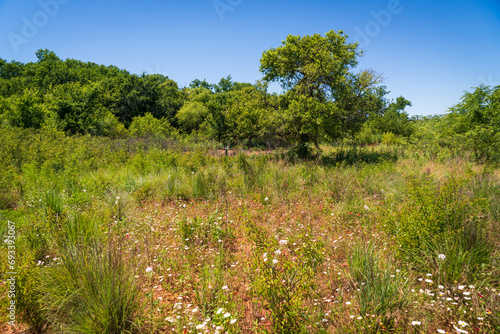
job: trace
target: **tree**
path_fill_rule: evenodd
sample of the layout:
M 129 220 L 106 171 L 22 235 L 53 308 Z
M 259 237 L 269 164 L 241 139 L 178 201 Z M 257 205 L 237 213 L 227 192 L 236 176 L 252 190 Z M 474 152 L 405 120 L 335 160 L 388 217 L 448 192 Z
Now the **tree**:
M 472 92 L 465 92 L 461 102 L 450 108 L 450 113 L 446 115 L 444 121 L 449 123 L 449 128 L 456 134 L 456 138 L 461 138 L 460 142 L 468 149 L 474 152 L 474 155 L 477 160 L 493 160 L 500 161 L 500 86 L 492 87 L 481 85 Z
M 408 115 L 404 110 L 407 106 L 411 106 L 411 102 L 401 96 L 396 99 L 396 100 L 389 103 L 383 109 L 383 113 L 371 115 L 370 116 L 366 125 L 374 130 L 377 134 L 389 133 L 393 133 L 394 135 L 406 137 L 410 136 L 413 132 L 413 128 Z
M 332 30 L 327 33 L 325 37 L 317 34 L 311 36 L 307 35 L 303 37 L 289 35 L 286 40 L 282 42 L 283 46 L 265 51 L 261 59 L 260 71 L 265 75 L 263 80 L 270 81 L 279 81 L 285 90 L 293 89 L 302 95 L 318 98 L 324 102 L 329 95 L 334 93 L 347 77 L 349 70 L 357 65 L 357 56 L 362 54 L 357 50 L 358 44 L 350 44 L 346 43 L 348 36 L 341 31 L 337 32 Z
M 481 85 L 472 92 L 465 92 L 461 102 L 450 108 L 451 113 L 462 115 L 467 123 L 467 129 L 471 126 L 491 126 L 496 131 L 500 131 L 500 86 L 492 87 L 484 85 Z
M 310 143 L 317 145 L 323 140 L 333 140 L 344 136 L 351 128 L 355 130 L 360 127 L 353 126 L 366 121 L 368 114 L 380 107 L 380 96 L 384 92 L 376 89 L 376 85 L 381 79 L 371 71 L 364 71 L 357 75 L 350 72 L 358 63 L 356 58 L 362 54 L 358 49 L 358 43 L 351 44 L 347 42 L 348 36 L 341 31 L 336 32 L 332 30 L 324 35 L 288 36 L 282 46 L 265 51 L 262 56 L 260 70 L 264 75 L 264 80 L 279 82 L 285 91 L 286 105 L 282 112 L 282 119 L 286 122 L 283 127 L 290 141 L 306 154 Z

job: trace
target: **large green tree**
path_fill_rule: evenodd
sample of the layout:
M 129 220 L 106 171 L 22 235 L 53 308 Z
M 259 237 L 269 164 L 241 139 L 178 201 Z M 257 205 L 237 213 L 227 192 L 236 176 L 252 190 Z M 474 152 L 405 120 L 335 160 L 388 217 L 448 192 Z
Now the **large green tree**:
M 280 47 L 270 49 L 264 52 L 261 61 L 260 71 L 264 74 L 264 81 L 270 81 L 279 82 L 285 91 L 286 102 L 282 112 L 281 119 L 284 123 L 282 127 L 289 141 L 301 147 L 308 146 L 311 142 L 317 146 L 323 140 L 334 140 L 358 129 L 370 113 L 378 112 L 382 105 L 381 99 L 385 92 L 376 87 L 380 79 L 373 71 L 351 72 L 359 64 L 357 59 L 362 53 L 358 48 L 358 43 L 348 43 L 346 34 L 342 31 L 332 31 L 323 36 L 318 34 L 302 36 L 295 36 L 289 35 Z

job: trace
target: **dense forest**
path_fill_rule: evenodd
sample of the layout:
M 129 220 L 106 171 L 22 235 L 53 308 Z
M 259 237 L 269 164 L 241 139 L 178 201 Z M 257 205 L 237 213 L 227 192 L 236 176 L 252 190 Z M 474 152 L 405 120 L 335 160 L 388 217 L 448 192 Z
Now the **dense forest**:
M 500 327 L 500 88 L 483 85 L 471 89 L 441 116 L 409 116 L 406 110 L 412 103 L 402 96 L 390 101 L 380 73 L 356 68 L 363 51 L 342 32 L 331 31 L 325 35 L 290 36 L 278 47 L 263 51 L 261 62 L 262 79 L 255 83 L 234 82 L 230 75 L 213 84 L 197 78 L 182 88 L 172 79 L 158 74 L 132 74 L 123 69 L 70 59 L 63 60 L 50 50 L 38 50 L 34 64 L 0 60 L 0 234 L 7 236 L 0 257 L 1 283 L 8 293 L 0 295 L 0 317 L 8 321 L 0 330 L 9 333 L 217 333 L 499 333 Z M 268 92 L 273 81 L 282 85 L 281 93 Z

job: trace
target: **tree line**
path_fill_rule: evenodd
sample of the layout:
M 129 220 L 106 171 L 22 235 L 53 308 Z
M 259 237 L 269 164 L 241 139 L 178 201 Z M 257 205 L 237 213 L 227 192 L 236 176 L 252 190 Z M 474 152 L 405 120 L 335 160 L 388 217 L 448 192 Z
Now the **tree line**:
M 324 35 L 288 36 L 280 46 L 264 51 L 260 62 L 261 80 L 253 84 L 236 82 L 229 76 L 222 78 L 217 84 L 195 78 L 188 87 L 180 87 L 174 80 L 162 75 L 132 74 L 123 69 L 70 59 L 62 60 L 52 51 L 42 49 L 36 52 L 37 61 L 32 63 L 8 62 L 0 58 L 0 126 L 38 129 L 49 128 L 65 131 L 68 135 L 85 134 L 117 138 L 129 136 L 194 136 L 216 140 L 224 145 L 267 148 L 286 147 L 294 149 L 300 156 L 306 156 L 321 144 L 348 141 L 359 144 L 371 144 L 387 138 L 413 138 L 417 130 L 426 128 L 419 123 L 430 123 L 429 119 L 410 118 L 404 109 L 412 103 L 402 96 L 389 101 L 387 87 L 382 84 L 382 77 L 372 70 L 355 70 L 362 53 L 357 43 L 349 43 L 345 32 L 332 30 Z M 466 93 L 462 102 L 452 107 L 447 115 L 439 117 L 440 136 L 448 137 L 461 136 L 478 147 L 485 147 L 498 140 L 500 121 L 498 107 L 499 87 L 479 86 L 474 93 Z M 270 82 L 278 82 L 282 88 L 282 93 L 272 93 L 267 89 Z M 477 148 L 477 156 L 486 154 Z

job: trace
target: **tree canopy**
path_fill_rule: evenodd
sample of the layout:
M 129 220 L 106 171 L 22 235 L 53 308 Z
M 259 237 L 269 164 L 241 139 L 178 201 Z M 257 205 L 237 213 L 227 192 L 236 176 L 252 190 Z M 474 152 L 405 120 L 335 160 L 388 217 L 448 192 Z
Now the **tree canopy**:
M 288 36 L 281 46 L 264 51 L 260 68 L 264 78 L 254 84 L 234 81 L 230 74 L 215 84 L 195 78 L 188 87 L 179 87 L 174 80 L 159 74 L 132 74 L 123 69 L 70 59 L 62 60 L 52 51 L 42 49 L 36 52 L 37 62 L 25 63 L 0 59 L 0 126 L 40 129 L 53 128 L 64 131 L 69 135 L 82 134 L 113 136 L 182 135 L 213 139 L 225 145 L 240 145 L 273 148 L 280 146 L 298 148 L 305 156 L 310 146 L 354 136 L 368 120 L 382 128 L 404 135 L 404 131 L 383 125 L 385 118 L 395 124 L 405 123 L 404 107 L 410 104 L 405 98 L 390 103 L 384 97 L 387 93 L 385 87 L 379 85 L 381 77 L 371 70 L 354 71 L 362 54 L 357 43 L 348 43 L 348 36 L 341 31 L 331 31 L 324 35 Z M 283 93 L 268 93 L 268 84 L 273 81 L 281 83 Z

